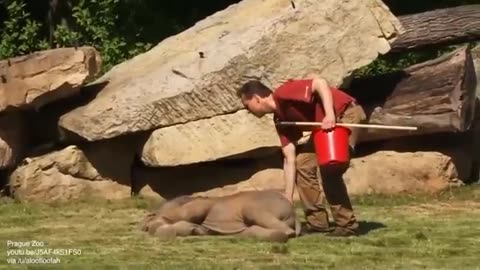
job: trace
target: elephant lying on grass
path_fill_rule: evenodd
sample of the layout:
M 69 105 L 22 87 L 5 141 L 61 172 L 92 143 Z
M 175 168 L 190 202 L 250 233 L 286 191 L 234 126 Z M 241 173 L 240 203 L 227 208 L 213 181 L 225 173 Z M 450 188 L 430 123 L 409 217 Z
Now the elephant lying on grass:
M 140 222 L 139 227 L 150 234 L 163 238 L 168 238 L 178 236 L 201 235 L 237 235 L 266 241 L 285 242 L 291 237 L 299 236 L 301 228 L 293 206 L 283 195 L 275 191 L 246 191 L 222 197 L 201 197 L 181 196 L 168 201 L 161 205 L 159 209 L 152 211 Z

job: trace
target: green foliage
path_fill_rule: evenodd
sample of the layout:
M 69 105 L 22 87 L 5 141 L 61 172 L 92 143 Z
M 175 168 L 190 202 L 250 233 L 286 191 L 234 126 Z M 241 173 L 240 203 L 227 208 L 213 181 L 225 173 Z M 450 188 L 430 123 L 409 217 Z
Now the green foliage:
M 128 43 L 123 35 L 117 31 L 117 24 L 119 19 L 118 12 L 120 0 L 80 0 L 76 6 L 72 9 L 78 31 L 72 31 L 71 39 L 69 40 L 70 46 L 74 43 L 92 46 L 99 50 L 103 59 L 103 70 L 105 71 L 109 69 L 114 65 L 145 51 L 149 49 L 151 44 L 142 42 Z
M 405 68 L 412 65 L 433 59 L 453 50 L 459 46 L 463 46 L 464 44 L 459 45 L 447 46 L 431 46 L 431 47 L 419 50 L 414 50 L 401 53 L 388 53 L 390 54 L 380 56 L 370 64 L 359 69 L 354 72 L 354 77 L 372 76 L 395 71 Z M 417 13 L 425 12 L 430 10 L 453 7 L 463 5 L 480 4 L 480 0 L 424 0 L 420 1 L 416 0 L 384 0 L 384 2 L 389 8 L 394 15 L 398 16 Z M 476 42 L 472 42 L 469 44 L 473 44 Z
M 480 4 L 480 0 L 420 0 L 382 0 L 387 5 L 394 15 L 398 16 L 402 15 L 418 13 L 425 12 L 430 10 L 446 8 L 463 5 L 467 5 Z
M 361 223 L 361 231 L 366 233 L 358 237 L 342 238 L 329 238 L 320 233 L 307 234 L 284 243 L 274 243 L 230 236 L 194 236 L 165 240 L 153 237 L 139 230 L 137 225 L 145 215 L 148 209 L 153 209 L 161 202 L 139 198 L 110 202 L 86 198 L 53 203 L 28 203 L 0 202 L 0 242 L 4 245 L 9 241 L 29 241 L 34 240 L 44 242 L 46 249 L 81 249 L 81 256 L 60 256 L 60 269 L 270 269 L 339 269 L 346 270 L 435 269 L 478 269 L 480 262 L 478 251 L 480 236 L 478 228 L 480 212 L 480 184 L 445 190 L 441 193 L 423 193 L 387 195 L 375 194 L 352 197 L 354 207 Z M 0 269 L 26 269 L 7 264 L 7 260 L 26 256 L 8 255 L 6 251 L 14 248 L 5 246 L 0 254 Z M 302 206 L 298 205 L 296 209 L 300 219 L 304 219 Z M 44 267 L 31 269 L 57 269 L 49 264 Z M 45 258 L 58 256 L 39 256 Z
M 361 77 L 372 76 L 397 71 L 405 68 L 409 66 L 437 58 L 462 46 L 468 46 L 473 47 L 480 42 L 471 42 L 467 44 L 461 44 L 446 46 L 436 46 L 419 50 L 409 51 L 398 53 L 392 53 L 380 56 L 370 64 L 359 69 L 354 72 L 354 77 Z
M 55 20 L 48 21 L 49 0 L 37 0 L 33 1 L 19 0 L 0 0 L 0 59 L 27 54 L 35 51 L 58 47 L 93 46 L 99 51 L 102 57 L 102 68 L 104 73 L 113 66 L 145 51 L 165 38 L 191 27 L 196 22 L 215 12 L 241 0 L 184 1 L 134 0 L 63 0 L 58 2 L 66 6 L 62 9 L 58 9 Z M 454 47 L 438 47 L 415 52 L 411 52 L 381 56 L 371 64 L 356 71 L 354 76 L 367 76 L 391 71 L 434 58 L 452 49 Z M 383 0 L 396 16 L 407 14 L 422 12 L 429 10 L 468 4 L 480 3 L 479 0 Z
M 53 34 L 53 41 L 50 47 L 45 37 L 41 35 L 41 27 L 47 28 L 47 24 L 32 20 L 30 13 L 26 11 L 26 3 L 22 0 L 12 0 L 4 3 L 8 15 L 8 19 L 4 21 L 4 27 L 2 28 L 0 46 L 0 58 L 6 58 L 29 53 L 39 50 L 55 47 L 93 46 L 101 53 L 103 65 L 102 64 L 103 73 L 115 65 L 147 50 L 151 47 L 151 43 L 139 42 L 127 42 L 125 35 L 117 30 L 119 23 L 119 16 L 120 0 L 82 0 L 72 1 L 72 11 L 71 18 L 74 24 L 62 23 L 56 25 Z
M 373 76 L 374 75 L 392 72 L 403 69 L 409 66 L 426 61 L 436 58 L 450 51 L 454 50 L 455 46 L 449 46 L 445 47 L 441 47 L 434 49 L 429 49 L 418 51 L 410 51 L 402 53 L 382 55 L 380 56 L 370 64 L 359 69 L 355 71 L 354 76 L 355 77 Z
M 8 15 L 6 19 L 3 23 L 3 27 L 0 28 L 0 59 L 11 57 L 17 55 L 22 55 L 33 51 L 45 49 L 49 46 L 45 39 L 42 39 L 38 33 L 41 26 L 41 24 L 33 20 L 30 13 L 25 10 L 26 5 L 23 1 L 15 0 L 13 1 L 5 1 L 1 2 L 6 6 L 7 13 Z

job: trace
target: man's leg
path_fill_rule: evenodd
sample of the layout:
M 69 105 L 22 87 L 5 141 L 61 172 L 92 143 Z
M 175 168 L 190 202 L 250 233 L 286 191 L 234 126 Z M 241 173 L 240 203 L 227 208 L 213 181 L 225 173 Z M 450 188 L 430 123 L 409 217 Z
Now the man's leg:
M 320 184 L 317 168 L 317 161 L 312 142 L 309 140 L 306 145 L 299 146 L 296 160 L 297 176 L 296 181 L 296 185 L 302 204 L 308 229 L 321 232 L 331 231 L 328 220 L 328 213 L 325 207 L 325 199 L 322 188 Z
M 325 192 L 326 198 L 329 204 L 336 226 L 335 231 L 331 233 L 334 235 L 352 235 L 357 232 L 359 225 L 355 217 L 343 176 L 345 169 L 341 168 L 330 169 L 326 168 L 320 168 L 321 178 L 323 179 L 322 184 Z
M 359 225 L 354 214 L 353 209 L 343 177 L 343 175 L 348 168 L 348 164 L 341 168 L 336 168 L 332 169 L 326 168 L 320 168 L 320 173 L 323 180 L 322 184 L 324 189 L 327 200 L 329 202 L 333 217 L 337 226 L 336 230 L 330 235 L 337 236 L 346 236 L 355 234 L 358 230 Z M 340 118 L 338 122 L 353 123 L 362 123 L 366 121 L 366 117 L 365 113 L 361 107 L 357 105 L 351 105 Z M 361 131 L 361 129 L 353 128 L 350 137 L 349 143 L 351 148 L 354 149 Z

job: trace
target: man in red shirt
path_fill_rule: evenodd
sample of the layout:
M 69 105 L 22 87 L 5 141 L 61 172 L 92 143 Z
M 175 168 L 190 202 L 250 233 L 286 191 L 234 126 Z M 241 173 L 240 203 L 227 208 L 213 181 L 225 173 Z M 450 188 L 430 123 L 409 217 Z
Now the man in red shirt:
M 348 236 L 357 234 L 359 225 L 354 213 L 343 178 L 346 168 L 329 169 L 318 167 L 315 152 L 311 138 L 304 145 L 297 142 L 302 136 L 303 131 L 310 131 L 304 126 L 276 126 L 281 143 L 284 160 L 285 197 L 292 202 L 295 182 L 303 207 L 307 223 L 306 227 L 307 231 L 325 232 L 330 236 Z M 322 78 L 315 78 L 311 79 L 289 80 L 273 91 L 259 81 L 253 80 L 246 83 L 236 92 L 247 110 L 259 118 L 272 113 L 275 121 L 311 121 L 322 122 L 322 129 L 327 130 L 334 128 L 337 122 L 356 123 L 365 122 L 366 116 L 362 107 L 357 104 L 355 99 L 339 89 L 332 87 Z M 329 203 L 336 226 L 333 230 L 329 225 L 328 214 L 324 205 L 324 199 Z M 360 130 L 351 128 L 350 143 L 351 148 L 354 149 Z

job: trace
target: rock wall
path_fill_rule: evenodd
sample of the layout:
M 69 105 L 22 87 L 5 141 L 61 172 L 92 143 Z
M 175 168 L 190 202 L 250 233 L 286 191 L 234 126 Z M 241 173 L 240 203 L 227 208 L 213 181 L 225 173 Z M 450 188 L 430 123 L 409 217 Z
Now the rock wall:
M 25 149 L 28 143 L 28 139 L 26 135 L 26 123 L 24 117 L 20 113 L 16 112 L 15 113 L 7 114 L 0 115 L 0 169 L 9 169 L 14 167 L 23 157 L 25 153 Z
M 236 191 L 241 190 L 247 186 L 255 186 L 259 188 L 281 188 L 283 184 L 281 164 L 282 164 L 279 153 L 259 158 L 236 160 L 231 160 L 208 162 L 187 165 L 158 168 L 144 166 L 140 165 L 133 168 L 133 179 L 135 179 L 135 185 L 132 192 L 141 196 L 164 198 L 171 198 L 181 194 L 192 194 L 216 189 Z M 237 188 L 239 184 L 242 188 Z
M 63 202 L 68 200 L 79 199 L 90 197 L 98 197 L 108 199 L 122 199 L 130 197 L 129 171 L 125 164 L 111 163 L 109 158 L 105 156 L 90 156 L 76 146 L 70 146 L 61 150 L 55 151 L 39 157 L 26 159 L 10 176 L 10 183 L 11 193 L 13 197 L 21 201 L 42 202 Z M 112 169 L 113 165 L 117 169 Z
M 368 194 L 389 194 L 402 193 L 437 192 L 453 186 L 459 186 L 464 184 L 462 180 L 468 178 L 471 168 L 472 154 L 464 149 L 452 148 L 443 151 L 403 151 L 387 150 L 377 151 L 365 156 L 352 158 L 351 166 L 343 176 L 349 193 L 353 195 Z M 175 167 L 166 169 L 152 168 L 142 168 L 137 170 L 135 178 L 138 185 L 136 193 L 141 196 L 162 199 L 166 199 L 185 194 L 193 194 L 197 196 L 223 196 L 246 190 L 274 189 L 284 191 L 283 171 L 277 155 L 272 155 L 254 163 L 247 161 L 240 161 L 235 165 L 224 165 L 216 163 L 196 165 L 189 165 L 181 168 Z M 297 193 L 295 199 L 299 200 Z
M 476 91 L 477 103 L 475 113 L 475 120 L 472 128 L 473 144 L 473 152 L 477 154 L 474 155 L 474 170 L 473 174 L 477 181 L 480 181 L 480 45 L 478 45 L 471 50 L 472 54 L 473 62 L 476 73 L 476 77 L 477 83 Z
M 322 75 L 333 85 L 338 85 L 356 69 L 366 65 L 390 50 L 390 45 L 402 31 L 401 25 L 380 0 L 326 0 L 322 1 L 302 0 L 295 1 L 295 8 L 290 0 L 244 0 L 198 22 L 192 27 L 161 42 L 149 51 L 117 66 L 100 78 L 97 82 L 109 81 L 105 87 L 93 101 L 62 116 L 60 126 L 90 141 L 110 138 L 133 132 L 150 130 L 175 125 L 184 130 L 181 124 L 235 112 L 243 108 L 235 93 L 237 88 L 251 78 L 258 78 L 273 88 L 286 79 L 303 77 L 311 73 Z M 222 119 L 218 119 L 217 125 L 222 124 Z
M 347 1 L 296 1 L 293 9 L 291 1 L 245 0 L 199 22 L 191 28 L 160 43 L 150 51 L 118 65 L 94 82 L 96 72 L 100 70 L 101 60 L 94 48 L 51 50 L 0 62 L 3 73 L 11 77 L 0 88 L 0 109 L 0 167 L 7 176 L 11 195 L 22 201 L 52 202 L 94 197 L 116 200 L 137 195 L 162 199 L 184 194 L 219 196 L 252 189 L 283 189 L 282 157 L 271 117 L 258 119 L 243 111 L 234 90 L 247 79 L 258 78 L 273 88 L 287 78 L 299 78 L 312 73 L 325 77 L 332 85 L 338 85 L 356 69 L 370 63 L 380 54 L 389 52 L 391 43 L 402 30 L 396 19 L 381 1 L 375 0 Z M 378 149 L 356 155 L 344 178 L 351 194 L 412 192 L 434 192 L 465 182 L 472 170 L 472 151 L 470 141 L 460 133 L 446 147 L 426 147 L 426 142 L 416 143 L 405 140 L 384 142 Z M 22 89 L 23 99 L 12 96 L 13 82 Z M 21 66 L 26 67 L 24 81 L 18 81 Z M 36 77 L 30 70 L 37 70 L 40 77 Z
M 173 166 L 212 161 L 223 158 L 237 155 L 261 148 L 280 147 L 279 141 L 271 116 L 266 116 L 261 119 L 257 118 L 245 110 L 241 110 L 232 114 L 228 114 L 212 118 L 193 121 L 182 125 L 178 125 L 154 130 L 139 154 L 140 154 L 144 163 L 149 166 L 155 167 L 162 166 Z
M 52 202 L 91 197 L 102 198 L 112 200 L 130 198 L 132 190 L 131 168 L 140 143 L 145 141 L 140 134 L 123 137 L 119 137 L 109 140 L 76 145 L 71 145 L 51 151 L 45 154 L 26 158 L 17 167 L 10 176 L 10 189 L 12 196 L 20 200 L 43 202 Z
M 477 82 L 480 82 L 480 45 L 477 45 L 477 46 L 471 49 L 471 51 L 473 62 L 474 67 L 476 72 L 477 86 L 476 88 L 477 98 L 480 98 L 480 83 Z
M 11 107 L 18 107 L 31 106 L 37 109 L 49 103 L 75 94 L 85 82 L 91 80 L 99 73 L 101 64 L 101 59 L 97 51 L 91 47 L 82 47 L 78 48 L 62 48 L 40 51 L 28 55 L 11 58 L 0 61 L 0 77 L 2 78 L 0 82 L 0 112 Z

